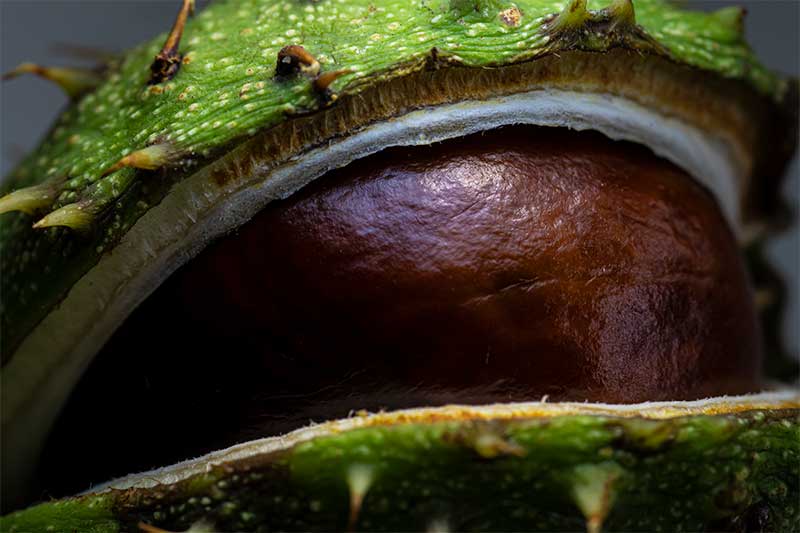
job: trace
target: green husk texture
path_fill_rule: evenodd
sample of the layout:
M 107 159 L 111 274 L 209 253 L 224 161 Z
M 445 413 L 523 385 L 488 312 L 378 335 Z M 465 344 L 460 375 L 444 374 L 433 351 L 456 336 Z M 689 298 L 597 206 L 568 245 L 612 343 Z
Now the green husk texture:
M 373 84 L 423 68 L 434 55 L 440 66 L 498 67 L 572 49 L 602 52 L 616 46 L 669 57 L 677 62 L 743 81 L 777 101 L 785 93 L 786 83 L 769 72 L 754 57 L 742 36 L 742 11 L 733 7 L 709 14 L 684 11 L 662 0 L 636 0 L 636 25 L 622 16 L 628 4 L 555 0 L 391 1 L 346 0 L 298 1 L 217 1 L 187 25 L 180 48 L 186 60 L 174 80 L 148 87 L 151 62 L 165 40 L 163 35 L 137 48 L 110 65 L 107 81 L 74 104 L 60 117 L 41 146 L 27 157 L 6 182 L 4 192 L 46 182 L 58 187 L 55 203 L 31 215 L 17 212 L 0 215 L 0 237 L 3 299 L 0 324 L 4 332 L 0 353 L 4 364 L 25 336 L 105 252 L 109 252 L 134 222 L 169 191 L 169 187 L 205 162 L 252 135 L 288 119 L 292 115 L 313 112 L 328 103 L 313 91 L 311 80 L 303 76 L 280 80 L 273 77 L 278 51 L 287 44 L 301 44 L 320 61 L 322 72 L 350 69 L 331 86 L 341 94 L 354 94 Z M 103 177 L 104 172 L 126 155 L 161 142 L 175 153 L 160 171 L 137 171 L 125 168 Z M 66 205 L 80 206 L 78 230 L 58 227 L 34 230 L 30 226 L 46 214 Z M 569 15 L 556 25 L 556 16 L 564 9 Z
M 445 526 L 454 531 L 528 530 L 579 531 L 592 524 L 606 531 L 793 531 L 800 528 L 800 427 L 797 408 L 711 416 L 703 415 L 657 420 L 578 415 L 503 421 L 451 421 L 367 427 L 310 440 L 283 451 L 213 467 L 207 472 L 169 486 L 109 492 L 60 502 L 47 503 L 4 517 L 1 531 L 136 531 L 140 522 L 179 532 L 204 524 L 215 531 L 346 530 L 418 531 Z M 359 494 L 364 499 L 354 512 L 351 504 Z M 360 485 L 364 490 L 354 495 L 352 491 Z

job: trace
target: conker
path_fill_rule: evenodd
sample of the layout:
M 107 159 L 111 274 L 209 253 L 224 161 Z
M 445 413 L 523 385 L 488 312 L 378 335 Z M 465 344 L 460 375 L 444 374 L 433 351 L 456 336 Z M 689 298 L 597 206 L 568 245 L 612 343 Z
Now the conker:
M 215 245 L 182 274 L 178 299 L 194 325 L 230 339 L 247 339 L 253 356 L 264 360 L 264 379 L 277 384 L 300 382 L 314 390 L 344 381 L 342 395 L 387 386 L 417 390 L 412 401 L 425 406 L 425 389 L 460 391 L 492 385 L 498 401 L 549 398 L 555 400 L 626 402 L 688 399 L 753 391 L 758 388 L 759 336 L 748 282 L 736 242 L 712 196 L 681 170 L 639 146 L 610 140 L 598 134 L 515 126 L 426 147 L 390 149 L 321 178 L 299 194 L 264 211 L 235 235 Z

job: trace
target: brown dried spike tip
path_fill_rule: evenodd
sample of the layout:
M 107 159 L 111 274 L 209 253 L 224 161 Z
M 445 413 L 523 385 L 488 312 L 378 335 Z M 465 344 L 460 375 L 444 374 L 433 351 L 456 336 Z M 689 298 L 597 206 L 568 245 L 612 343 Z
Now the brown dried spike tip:
M 314 79 L 313 86 L 314 91 L 323 102 L 326 105 L 333 103 L 339 97 L 330 89 L 330 85 L 337 79 L 342 76 L 353 72 L 349 69 L 326 72 L 321 74 Z
M 194 13 L 194 0 L 183 0 L 183 4 L 178 14 L 174 24 L 161 50 L 156 56 L 150 68 L 151 74 L 148 84 L 153 85 L 161 83 L 172 79 L 177 73 L 180 68 L 182 60 L 182 55 L 178 50 L 180 42 L 188 16 Z
M 60 67 L 46 67 L 32 63 L 23 63 L 2 76 L 3 81 L 15 78 L 23 74 L 33 74 L 56 83 L 73 101 L 95 88 L 103 81 L 103 76 L 97 71 L 82 68 Z
M 304 48 L 298 45 L 289 45 L 281 49 L 278 54 L 276 69 L 276 76 L 285 77 L 301 74 L 314 78 L 319 73 L 320 65 L 318 61 Z

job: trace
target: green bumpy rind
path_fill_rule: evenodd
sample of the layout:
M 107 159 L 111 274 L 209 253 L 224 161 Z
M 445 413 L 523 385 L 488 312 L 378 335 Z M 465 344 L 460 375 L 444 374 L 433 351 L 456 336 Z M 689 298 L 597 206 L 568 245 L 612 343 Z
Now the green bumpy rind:
M 274 77 L 277 54 L 284 45 L 301 44 L 320 61 L 322 72 L 350 69 L 331 86 L 342 94 L 357 92 L 373 82 L 399 76 L 430 58 L 432 53 L 446 65 L 501 66 L 568 49 L 603 50 L 619 46 L 670 57 L 677 62 L 744 81 L 770 97 L 781 98 L 787 84 L 759 64 L 743 38 L 741 9 L 730 8 L 711 13 L 687 12 L 663 0 L 635 0 L 635 25 L 628 0 L 589 1 L 523 0 L 512 2 L 497 0 L 392 0 L 384 2 L 361 0 L 218 1 L 188 23 L 180 47 L 185 62 L 173 80 L 149 87 L 150 65 L 164 41 L 163 35 L 125 55 L 111 66 L 107 81 L 75 103 L 61 116 L 44 142 L 6 180 L 4 192 L 45 182 L 55 187 L 56 202 L 33 215 L 16 212 L 0 215 L 0 246 L 2 250 L 2 356 L 5 363 L 24 337 L 80 277 L 106 253 L 150 206 L 160 201 L 170 187 L 199 164 L 262 129 L 274 126 L 294 114 L 310 112 L 326 105 L 305 75 L 282 81 Z M 137 172 L 127 167 L 103 177 L 103 173 L 128 154 L 160 142 L 174 150 L 169 173 Z M 33 230 L 30 226 L 44 215 L 66 205 L 81 206 L 69 216 L 81 218 L 82 232 L 61 227 Z M 565 9 L 571 14 L 560 19 L 561 31 L 554 31 L 555 17 Z
M 74 523 L 98 532 L 136 531 L 140 522 L 172 531 L 201 531 L 346 530 L 419 531 L 446 528 L 457 531 L 538 530 L 561 531 L 682 531 L 725 530 L 792 531 L 800 528 L 800 427 L 797 409 L 709 416 L 705 415 L 658 420 L 579 415 L 509 421 L 470 421 L 380 426 L 357 429 L 297 444 L 291 449 L 220 466 L 171 486 L 108 492 L 103 495 L 43 504 L 3 518 L 1 531 L 71 531 Z

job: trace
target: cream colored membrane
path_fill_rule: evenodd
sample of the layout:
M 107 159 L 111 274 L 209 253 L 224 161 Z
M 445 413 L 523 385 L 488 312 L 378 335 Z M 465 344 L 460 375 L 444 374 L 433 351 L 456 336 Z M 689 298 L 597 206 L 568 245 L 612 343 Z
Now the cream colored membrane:
M 547 403 L 545 398 L 539 402 L 512 403 L 481 406 L 466 406 L 456 405 L 434 408 L 422 408 L 356 416 L 301 428 L 282 436 L 265 438 L 241 444 L 194 459 L 150 471 L 121 478 L 93 488 L 84 493 L 94 493 L 112 489 L 124 489 L 134 487 L 150 487 L 160 484 L 172 484 L 193 475 L 208 471 L 213 466 L 287 449 L 306 441 L 351 430 L 375 426 L 468 420 L 506 420 L 574 415 L 598 415 L 618 417 L 640 417 L 657 420 L 692 415 L 710 415 L 759 409 L 800 408 L 800 396 L 797 391 L 783 391 L 731 397 L 720 397 L 703 400 L 675 402 L 653 402 L 623 405 L 579 403 Z
M 639 142 L 692 174 L 715 195 L 733 230 L 739 232 L 738 189 L 744 178 L 743 163 L 736 157 L 740 151 L 710 133 L 618 96 L 546 89 L 480 101 L 470 101 L 413 111 L 404 116 L 368 126 L 346 137 L 334 139 L 277 167 L 269 162 L 256 162 L 252 176 L 236 178 L 220 188 L 207 166 L 174 187 L 166 198 L 140 218 L 112 251 L 104 256 L 70 291 L 66 298 L 29 334 L 2 373 L 2 428 L 4 435 L 3 451 L 5 474 L 12 479 L 26 479 L 30 474 L 45 436 L 64 401 L 90 361 L 130 312 L 171 274 L 214 239 L 244 223 L 275 198 L 285 198 L 320 175 L 389 146 L 422 145 L 506 125 L 525 124 L 599 131 L 613 139 Z

